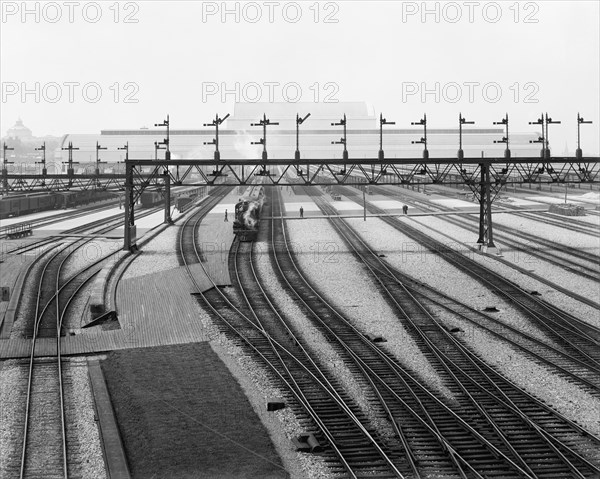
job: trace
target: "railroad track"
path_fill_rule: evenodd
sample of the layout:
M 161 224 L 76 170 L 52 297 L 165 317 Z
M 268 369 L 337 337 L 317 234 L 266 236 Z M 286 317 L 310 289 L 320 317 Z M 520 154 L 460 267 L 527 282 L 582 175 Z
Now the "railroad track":
M 377 472 L 379 477 L 402 477 L 392 461 L 362 424 L 364 419 L 355 412 L 356 408 L 348 398 L 340 395 L 337 389 L 298 347 L 292 336 L 280 329 L 272 337 L 265 329 L 272 330 L 276 322 L 274 309 L 270 315 L 265 303 L 257 304 L 261 297 L 257 290 L 257 282 L 251 280 L 253 273 L 246 246 L 237 244 L 234 251 L 234 276 L 245 285 L 240 294 L 248 294 L 248 286 L 254 290 L 245 298 L 248 302 L 243 311 L 237 308 L 228 297 L 216 287 L 204 293 L 198 293 L 198 297 L 214 316 L 224 330 L 256 355 L 272 372 L 288 394 L 287 399 L 290 403 L 299 405 L 295 412 L 299 413 L 301 423 L 316 441 L 309 445 L 314 451 L 322 451 L 331 463 L 331 468 L 350 477 L 358 477 L 356 470 Z M 185 222 L 180 233 L 179 251 L 182 264 L 187 266 L 193 283 L 194 279 L 192 266 L 201 262 L 197 247 L 196 234 L 199 223 L 209 209 L 199 211 Z M 250 302 L 250 295 L 255 303 Z
M 3 253 L 4 254 L 22 254 L 41 249 L 45 246 L 57 241 L 57 236 L 51 236 L 38 241 L 30 242 L 24 245 L 16 247 Z M 123 213 L 117 214 L 107 218 L 103 218 L 65 231 L 61 234 L 67 239 L 69 234 L 74 235 L 83 233 L 91 228 L 104 225 L 107 221 L 118 220 L 122 221 Z M 157 212 L 162 208 L 159 207 L 137 213 L 136 218 L 138 219 Z
M 450 477 L 457 475 L 483 477 L 493 473 L 505 477 L 537 477 L 526 460 L 536 462 L 536 468 L 543 473 L 570 474 L 584 469 L 582 478 L 596 473 L 597 469 L 565 444 L 556 442 L 542 431 L 535 429 L 540 438 L 541 444 L 536 451 L 523 458 L 523 451 L 517 451 L 511 446 L 506 434 L 499 430 L 491 414 L 473 406 L 485 400 L 492 401 L 481 386 L 474 391 L 483 396 L 471 400 L 471 408 L 486 419 L 476 421 L 475 428 L 415 381 L 413 376 L 368 340 L 347 322 L 341 331 L 332 332 L 332 325 L 337 322 L 337 314 L 306 282 L 307 290 L 303 291 L 303 281 L 294 280 L 289 286 L 316 320 L 321 317 L 321 328 L 355 364 L 354 370 L 359 370 L 379 387 L 377 395 L 389 413 L 398 434 L 397 441 L 404 446 L 405 461 L 401 464 L 405 469 L 409 464 L 415 477 L 419 477 L 422 471 L 433 472 Z M 238 245 L 235 255 L 240 285 L 253 285 L 245 300 L 249 311 L 259 311 L 261 314 L 245 314 L 234 306 L 231 301 L 215 289 L 201 297 L 216 316 L 267 364 L 271 364 L 272 371 L 286 382 L 276 363 L 270 363 L 269 357 L 277 358 L 281 367 L 284 357 L 294 365 L 292 350 L 298 348 L 299 339 L 289 331 L 282 333 L 285 328 L 279 318 L 265 319 L 267 303 L 253 303 L 260 295 L 256 289 L 260 282 L 255 274 L 252 282 L 250 251 Z M 194 236 L 199 219 L 190 218 L 184 227 L 180 240 L 180 251 L 183 263 L 190 265 L 199 261 Z M 565 429 L 562 435 L 581 435 L 582 429 L 567 421 L 562 424 Z M 281 275 L 288 277 L 297 267 L 291 262 L 278 266 Z M 299 397 L 306 384 L 287 381 L 288 388 Z M 562 462 L 548 465 L 547 448 L 560 457 Z M 284 341 L 289 335 L 293 338 L 294 347 L 286 348 L 277 339 Z M 288 241 L 272 239 L 276 251 L 286 245 Z M 322 302 L 312 311 L 303 298 Z M 275 337 L 264 334 L 267 328 L 274 330 Z M 292 262 L 291 252 L 287 250 L 280 258 L 287 254 Z M 282 219 L 280 233 L 285 234 Z M 541 408 L 549 414 L 555 414 L 549 409 Z M 272 218 L 277 217 L 279 212 L 273 211 Z M 496 408 L 488 403 L 482 407 Z M 324 392 L 331 391 L 329 387 L 323 387 Z M 456 392 L 466 394 L 462 391 L 455 386 Z M 519 419 L 523 420 L 520 415 L 511 410 Z M 459 444 L 456 448 L 451 441 Z
M 579 357 L 570 355 L 568 351 L 553 346 L 513 328 L 499 320 L 475 310 L 419 282 L 395 269 L 394 274 L 410 289 L 412 293 L 419 296 L 420 301 L 431 306 L 440 306 L 460 317 L 506 341 L 530 355 L 536 360 L 553 368 L 562 376 L 581 385 L 593 394 L 597 396 L 600 385 L 600 368 Z
M 13 477 L 57 477 L 66 478 L 70 476 L 69 450 L 80 446 L 74 436 L 69 440 L 68 425 L 76 420 L 75 415 L 66 411 L 65 387 L 68 391 L 72 385 L 66 372 L 72 367 L 61 358 L 61 339 L 64 334 L 63 326 L 74 299 L 81 290 L 99 271 L 103 264 L 113 253 L 109 253 L 69 274 L 63 273 L 67 262 L 92 239 L 86 239 L 56 246 L 45 251 L 32 265 L 41 262 L 37 283 L 34 306 L 24 325 L 23 335 L 32 340 L 28 367 L 24 374 L 26 378 L 26 397 L 17 425 L 23 429 L 20 458 L 10 457 L 7 469 Z M 56 354 L 40 357 L 36 347 L 39 338 L 54 338 L 56 342 Z M 104 227 L 98 231 L 96 222 L 93 233 L 101 233 L 115 228 L 119 220 L 104 220 Z M 20 301 L 19 309 L 25 307 Z
M 37 280 L 37 297 L 35 303 L 35 314 L 31 314 L 32 320 L 26 323 L 25 337 L 31 338 L 31 348 L 27 371 L 23 371 L 26 381 L 26 398 L 16 426 L 24 430 L 19 457 L 11 456 L 5 469 L 13 477 L 46 477 L 67 478 L 73 474 L 77 475 L 78 464 L 69 464 L 69 460 L 80 461 L 81 449 L 76 430 L 77 415 L 66 409 L 65 405 L 74 402 L 65 393 L 73 388 L 69 373 L 73 366 L 61 358 L 61 340 L 65 333 L 64 327 L 75 298 L 97 273 L 114 252 L 106 254 L 78 269 L 69 273 L 64 271 L 68 261 L 93 239 L 84 239 L 53 247 L 44 252 L 36 262 L 42 262 L 41 271 Z M 113 229 L 121 223 L 120 215 L 92 223 L 92 234 L 102 234 Z M 56 338 L 56 355 L 40 357 L 36 350 L 38 338 Z M 155 213 L 158 209 L 143 212 L 142 216 Z M 90 228 L 89 224 L 77 229 L 83 231 Z M 69 434 L 71 425 L 74 432 Z
M 398 362 L 359 331 L 317 292 L 303 275 L 293 259 L 283 220 L 273 222 L 273 262 L 283 285 L 290 295 L 295 296 L 307 315 L 348 362 L 351 370 L 356 372 L 364 386 L 372 390 L 372 398 L 381 416 L 387 417 L 395 432 L 397 441 L 403 444 L 407 462 L 411 465 L 411 476 L 431 475 L 437 477 L 454 477 L 466 474 L 480 477 L 471 464 L 476 457 L 490 465 L 507 477 L 518 477 L 522 471 L 502 451 L 454 413 L 452 406 L 443 402 L 415 379 L 418 375 L 402 367 Z M 280 216 L 280 206 L 273 200 L 273 217 Z
M 537 235 L 529 234 L 514 228 L 494 223 L 494 239 L 501 242 L 504 246 L 525 254 L 527 258 L 536 258 L 544 261 L 589 280 L 596 281 L 600 280 L 600 257 L 596 254 L 579 250 Z M 455 216 L 446 216 L 443 220 L 460 227 L 472 231 L 477 235 L 478 219 L 471 214 L 456 212 Z M 526 217 L 531 220 L 543 221 L 531 213 L 514 211 L 510 214 Z M 390 197 L 398 197 L 385 187 L 377 187 L 376 191 Z M 430 203 L 426 201 L 419 201 L 419 206 L 427 208 Z M 431 204 L 430 208 L 434 211 L 440 211 L 440 205 Z M 555 226 L 565 228 L 564 224 L 548 222 Z M 448 208 L 442 208 L 450 213 L 455 210 Z
M 23 435 L 19 470 L 17 474 L 14 465 L 9 464 L 7 470 L 15 472 L 14 477 L 55 477 L 68 478 L 70 474 L 69 451 L 82 446 L 74 436 L 69 439 L 68 430 L 76 419 L 74 414 L 67 411 L 65 407 L 67 397 L 64 390 L 73 388 L 69 377 L 64 374 L 72 368 L 69 363 L 64 364 L 61 355 L 61 331 L 70 305 L 76 294 L 96 273 L 92 273 L 71 290 L 63 303 L 57 300 L 65 286 L 55 282 L 54 296 L 50 297 L 42 279 L 40 279 L 39 290 L 31 333 L 26 335 L 32 338 L 27 380 L 27 392 L 20 423 L 23 430 Z M 37 338 L 56 338 L 56 356 L 36 357 Z M 54 324 L 48 321 L 48 311 L 53 311 Z M 60 271 L 55 277 L 58 282 L 60 277 Z M 72 278 L 64 284 L 72 284 Z
M 67 261 L 78 254 L 85 255 L 84 247 L 96 238 L 90 238 L 58 243 L 57 238 L 48 238 L 43 242 L 48 246 L 29 265 L 24 273 L 26 278 L 33 278 L 35 269 L 39 269 L 39 278 L 29 281 L 38 283 L 38 294 L 47 306 L 42 311 L 39 328 L 39 337 L 53 337 L 59 308 L 56 302 L 56 297 L 70 305 L 81 289 L 99 273 L 105 263 L 114 255 L 116 251 L 112 251 L 97 258 L 76 274 L 71 275 L 59 288 L 58 284 L 60 272 Z M 33 337 L 34 323 L 38 319 L 31 314 L 40 298 L 27 300 L 19 299 L 17 315 L 24 317 L 23 321 L 19 321 L 13 325 L 13 332 L 20 330 L 28 340 Z M 102 235 L 118 227 L 122 220 L 120 215 L 88 223 L 76 228 L 70 232 L 94 234 Z M 157 208 L 141 213 L 138 218 L 153 214 L 161 208 Z M 34 247 L 28 245 L 22 253 L 41 246 L 39 244 Z M 65 325 L 68 321 L 68 315 L 65 314 Z M 98 251 L 94 249 L 94 255 Z
M 530 256 L 541 259 L 584 278 L 596 281 L 600 280 L 600 256 L 591 252 L 585 251 L 552 241 L 539 236 L 528 234 L 508 226 L 495 224 L 494 227 L 494 236 L 506 245 L 516 250 L 522 250 L 527 247 L 526 253 Z M 464 214 L 459 217 L 469 222 L 471 226 L 478 224 L 478 220 L 472 216 Z M 520 238 L 530 243 L 527 246 L 513 238 Z M 447 218 L 452 222 L 454 222 L 452 218 Z M 535 244 L 535 248 L 530 246 Z
M 404 286 L 391 269 L 340 219 L 330 219 L 332 223 L 348 245 L 378 282 L 388 300 L 399 312 L 421 347 L 442 372 L 459 403 L 455 410 L 468 419 L 481 434 L 487 437 L 513 461 L 508 463 L 517 469 L 518 475 L 533 477 L 552 475 L 556 477 L 594 477 L 600 470 L 577 450 L 588 451 L 600 442 L 580 427 L 566 419 L 501 376 L 476 357 L 439 325 L 427 310 Z M 493 469 L 501 460 L 479 461 L 477 466 L 493 468 L 479 472 L 486 477 L 499 471 Z M 328 203 L 317 197 L 316 202 L 326 213 L 337 214 Z
M 4 238 L 11 228 L 31 226 L 32 227 L 40 227 L 88 215 L 92 212 L 99 212 L 114 208 L 118 202 L 112 200 L 110 203 L 99 206 L 86 207 L 72 211 L 65 212 L 50 216 L 21 222 L 8 226 L 4 226 L 0 227 L 0 239 Z
M 539 339 L 534 336 L 527 334 L 489 315 L 468 306 L 446 295 L 415 280 L 394 268 L 394 274 L 404 285 L 410 293 L 414 296 L 428 309 L 442 308 L 458 318 L 462 319 L 483 330 L 508 343 L 540 364 L 552 368 L 555 372 L 569 381 L 582 387 L 595 395 L 600 395 L 600 368 L 595 368 L 570 355 L 565 351 Z M 447 329 L 451 329 L 450 325 L 445 324 Z
M 589 235 L 596 237 L 600 237 L 600 233 L 595 225 L 584 223 L 572 217 L 563 216 L 545 211 L 538 211 L 534 212 L 522 211 L 520 207 L 506 203 L 497 203 L 497 207 L 512 211 L 516 216 L 520 216 L 525 218 L 554 226 L 560 227 L 568 230 Z M 450 191 L 443 188 L 436 187 L 434 188 L 430 187 L 429 191 L 435 192 L 440 194 L 453 196 Z M 595 215 L 598 213 L 593 210 L 586 210 L 587 214 Z M 384 187 L 376 187 L 379 188 L 386 188 Z
M 111 251 L 98 257 L 92 261 L 87 261 L 83 267 L 71 274 L 65 274 L 66 264 L 78 255 L 85 260 L 87 254 L 85 249 L 95 238 L 91 237 L 51 246 L 36 259 L 28 268 L 26 274 L 29 278 L 36 267 L 40 269 L 36 299 L 29 302 L 20 299 L 18 307 L 19 311 L 24 310 L 24 324 L 25 338 L 33 338 L 34 330 L 38 337 L 53 337 L 56 333 L 56 325 L 59 320 L 66 319 L 66 307 L 72 303 L 76 294 L 100 271 L 105 263 L 114 255 L 116 251 Z M 88 224 L 78 228 L 78 232 L 87 232 L 91 235 L 102 235 L 112 230 L 119 225 L 122 220 L 120 215 L 117 219 L 113 217 Z M 39 304 L 43 304 L 39 317 L 27 314 L 27 310 L 31 310 Z M 154 214 L 155 210 L 148 210 L 144 215 Z M 65 330 L 59 331 L 64 336 Z
M 31 333 L 32 337 L 27 384 L 27 394 L 23 419 L 23 435 L 19 473 L 19 477 L 68 477 L 67 431 L 63 377 L 63 366 L 61 358 L 61 327 L 58 310 L 52 334 L 51 327 L 44 326 L 44 337 L 54 337 L 56 341 L 56 357 L 35 358 L 36 341 L 40 336 L 42 318 L 49 305 L 47 294 L 42 294 L 42 281 L 39 282 L 39 291 Z M 57 301 L 57 311 L 59 306 Z
M 567 286 L 563 286 L 551 280 L 546 276 L 538 274 L 528 267 L 519 266 L 518 261 L 507 259 L 500 255 L 492 256 L 496 262 L 504 264 L 510 268 L 538 281 L 563 294 L 581 303 L 596 309 L 600 309 L 600 304 L 592 298 L 577 293 L 571 285 Z M 437 228 L 423 224 L 422 223 L 421 226 L 448 239 L 450 245 L 456 244 L 455 237 Z M 528 250 L 520 257 L 523 262 L 533 261 L 531 257 L 535 256 L 542 257 L 531 250 Z M 544 259 L 549 262 L 558 267 L 562 267 L 563 262 Z M 477 253 L 479 252 L 478 248 L 464 244 L 470 250 Z M 446 245 L 444 254 L 450 254 L 450 248 Z M 589 275 L 586 280 L 593 280 L 593 276 Z M 534 295 L 538 293 L 533 292 Z
M 413 240 L 439 254 L 449 262 L 472 277 L 481 284 L 495 292 L 522 310 L 531 321 L 546 333 L 570 355 L 588 365 L 594 370 L 600 367 L 600 329 L 538 298 L 509 281 L 497 273 L 481 265 L 475 261 L 463 255 L 457 253 L 447 246 L 395 217 L 380 217 L 389 225 L 401 231 Z M 367 202 L 367 210 L 374 214 L 383 214 L 383 210 Z M 353 192 L 347 191 L 348 196 L 352 196 Z
M 568 230 L 589 235 L 595 237 L 600 238 L 600 233 L 595 225 L 587 225 L 575 219 L 567 217 L 558 217 L 553 214 L 545 212 L 535 213 L 536 214 L 525 212 L 515 212 L 516 215 L 532 220 L 538 221 L 543 223 L 568 229 Z
M 368 427 L 366 418 L 352 399 L 343 390 L 338 381 L 327 372 L 324 366 L 316 362 L 302 344 L 302 340 L 287 324 L 271 301 L 260 282 L 254 266 L 255 260 L 252 255 L 252 244 L 236 242 L 232 251 L 233 276 L 237 288 L 241 293 L 245 307 L 239 308 L 257 327 L 265 332 L 270 344 L 262 353 L 275 368 L 279 362 L 284 369 L 296 394 L 303 399 L 302 403 L 316 423 L 320 426 L 320 430 L 312 431 L 321 443 L 328 444 L 342 460 L 348 473 L 359 475 L 362 472 L 376 472 L 379 477 L 394 477 L 398 474 L 411 472 L 401 453 L 402 444 L 389 445 L 379 437 L 372 428 Z M 295 378 L 304 378 L 307 374 L 316 379 L 299 381 Z

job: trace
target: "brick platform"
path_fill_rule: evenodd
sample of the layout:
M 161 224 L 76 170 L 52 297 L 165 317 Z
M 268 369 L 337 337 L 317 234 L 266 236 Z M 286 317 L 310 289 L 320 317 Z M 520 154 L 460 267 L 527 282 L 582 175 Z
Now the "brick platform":
M 192 290 L 186 270 L 182 267 L 173 270 L 121 281 L 117 293 L 118 317 L 121 329 L 103 331 L 100 326 L 90 327 L 80 334 L 63 337 L 61 350 L 63 355 L 69 355 L 122 349 L 208 341 L 210 338 L 199 320 L 200 308 L 191 294 Z M 28 357 L 31 349 L 31 340 L 25 339 L 0 340 L 0 359 Z M 50 356 L 56 354 L 56 339 L 44 338 L 36 341 L 35 356 Z M 194 275 L 205 288 L 213 287 L 202 273 L 199 264 L 194 270 Z
M 3 261 L 0 265 L 0 285 L 6 287 L 10 287 L 10 300 L 0 302 L 0 338 L 5 339 L 9 338 L 16 312 L 16 308 L 18 303 L 26 272 L 35 259 L 35 255 L 7 255 L 3 257 Z

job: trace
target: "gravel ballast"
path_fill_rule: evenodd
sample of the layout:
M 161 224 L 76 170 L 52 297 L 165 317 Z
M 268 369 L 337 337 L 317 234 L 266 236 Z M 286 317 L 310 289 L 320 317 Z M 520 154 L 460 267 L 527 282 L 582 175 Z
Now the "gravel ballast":
M 144 245 L 142 252 L 129 265 L 122 277 L 124 279 L 133 278 L 155 273 L 179 267 L 179 264 L 176 253 L 176 248 L 180 226 L 174 225 L 167 228 Z
M 340 381 L 345 390 L 359 406 L 362 412 L 368 417 L 372 427 L 393 436 L 394 432 L 389 426 L 376 415 L 370 406 L 366 397 L 367 391 L 348 368 L 340 355 L 333 349 L 332 345 L 304 314 L 298 305 L 297 301 L 288 294 L 281 286 L 275 275 L 273 267 L 266 256 L 259 257 L 263 260 L 256 261 L 257 273 L 261 279 L 262 284 L 282 316 L 288 320 L 288 324 L 294 333 L 303 341 L 304 347 L 310 351 L 311 357 L 318 358 L 320 364 L 325 366 L 330 374 Z M 264 251 L 267 247 L 267 242 L 259 241 L 254 244 L 255 250 Z
M 299 266 L 321 293 L 336 306 L 339 312 L 353 322 L 362 332 L 387 339 L 384 348 L 392 354 L 406 367 L 415 372 L 419 378 L 433 389 L 451 398 L 451 392 L 444 387 L 436 373 L 397 318 L 397 314 L 390 307 L 377 289 L 372 279 L 362 266 L 348 250 L 327 219 L 311 221 L 290 221 L 287 225 L 290 239 L 294 245 L 294 249 Z
M 541 237 L 563 245 L 584 250 L 588 250 L 598 255 L 599 243 L 598 238 L 590 235 L 562 228 L 536 220 L 532 218 L 513 215 L 508 213 L 502 214 L 494 214 L 492 223 L 506 226 L 517 229 L 522 232 Z M 565 222 L 565 227 L 570 224 Z
M 283 399 L 282 391 L 276 386 L 265 372 L 264 367 L 245 354 L 242 349 L 235 345 L 223 335 L 219 339 L 210 343 L 215 352 L 239 382 L 254 410 L 266 427 L 291 479 L 328 479 L 333 477 L 327 468 L 326 464 L 320 456 L 297 452 L 292 443 L 292 439 L 306 432 L 290 408 L 286 408 L 271 412 L 266 411 L 266 400 Z
M 315 478 L 327 477 L 326 468 L 318 457 L 296 452 L 291 442 L 292 438 L 303 432 L 291 410 L 287 409 L 271 412 L 266 412 L 266 403 L 268 399 L 282 397 L 282 393 L 270 380 L 263 366 L 251 358 L 240 348 L 234 345 L 214 324 L 208 313 L 199 308 L 199 318 L 211 338 L 210 345 L 239 383 L 252 406 L 244 415 L 248 416 L 254 411 L 267 429 L 274 445 L 287 471 L 293 479 Z M 180 267 L 175 253 L 180 225 L 174 225 L 165 229 L 143 246 L 143 252 L 127 265 L 120 265 L 119 270 L 125 269 L 124 278 L 138 277 Z M 114 282 L 115 276 L 110 280 Z
M 536 332 L 537 328 L 528 325 L 519 312 L 438 256 L 431 253 L 426 253 L 400 231 L 396 230 L 379 219 L 371 218 L 365 223 L 359 220 L 347 220 L 360 234 L 363 239 L 376 251 L 386 255 L 386 259 L 391 265 L 418 280 L 444 292 L 460 301 L 480 310 L 489 305 L 496 305 L 500 310 L 498 318 L 511 325 L 543 338 L 542 334 Z M 591 431 L 599 431 L 598 417 L 599 405 L 598 400 L 575 386 L 533 362 L 527 357 L 507 345 L 465 323 L 461 328 L 472 333 L 463 335 L 463 341 L 478 352 L 487 363 L 498 367 L 501 372 L 532 394 L 537 395 L 571 420 L 577 421 Z M 489 263 L 490 259 L 482 256 L 480 261 Z M 504 273 L 511 280 L 508 271 Z M 429 231 L 422 226 L 423 231 Z M 583 414 L 582 410 L 590 413 Z
M 101 479 L 107 477 L 100 438 L 100 432 L 96 420 L 92 393 L 89 380 L 87 358 L 81 357 L 76 357 L 66 360 L 68 367 L 65 372 L 65 406 L 67 413 L 69 456 L 69 477 L 93 478 Z
M 569 381 L 531 359 L 520 350 L 509 345 L 483 329 L 474 327 L 471 323 L 447 312 L 441 308 L 432 309 L 446 326 L 459 327 L 463 331 L 456 334 L 457 338 L 467 345 L 486 362 L 501 372 L 515 383 L 533 395 L 541 398 L 571 420 L 583 425 L 591 432 L 600 437 L 600 398 L 595 397 L 588 392 L 572 385 Z
M 63 373 L 67 434 L 69 477 L 80 478 L 96 478 L 101 479 L 106 477 L 98 426 L 96 422 L 92 396 L 87 375 L 87 363 L 85 359 L 71 358 L 63 360 Z M 8 360 L 3 362 L 0 371 L 0 477 L 4 478 L 15 477 L 12 471 L 7 469 L 9 463 L 15 464 L 15 458 L 20 457 L 22 444 L 23 422 L 25 411 L 25 400 L 27 392 L 28 360 Z
M 11 477 L 11 473 L 8 469 L 10 461 L 20 454 L 21 442 L 17 439 L 22 437 L 22 421 L 20 418 L 23 409 L 22 406 L 23 398 L 26 397 L 27 384 L 21 360 L 7 360 L 2 362 L 2 369 L 0 369 L 0 477 Z
M 494 260 L 494 256 L 477 254 L 466 249 L 464 244 L 473 244 L 472 233 L 454 225 L 448 224 L 438 217 L 419 217 L 409 224 L 446 244 L 450 241 L 440 231 L 456 240 L 457 250 L 467 254 L 476 261 L 492 269 L 527 291 L 538 291 L 546 301 L 596 326 L 600 326 L 600 318 L 596 309 L 580 302 L 573 298 L 514 269 L 507 265 Z M 597 299 L 598 291 L 598 286 L 596 282 L 584 279 L 572 273 L 533 257 L 508 253 L 503 257 L 508 261 L 532 271 L 558 285 L 568 286 L 574 291 L 591 299 Z M 439 231 L 431 231 L 432 228 Z M 501 251 L 501 243 L 499 245 Z

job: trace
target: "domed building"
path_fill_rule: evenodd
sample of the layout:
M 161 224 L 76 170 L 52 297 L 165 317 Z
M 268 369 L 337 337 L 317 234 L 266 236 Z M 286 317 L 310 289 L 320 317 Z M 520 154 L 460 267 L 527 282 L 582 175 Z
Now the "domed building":
M 4 143 L 7 147 L 11 149 L 8 155 L 15 164 L 8 167 L 10 171 L 17 170 L 23 173 L 39 173 L 41 170 L 40 160 L 44 157 L 39 147 L 45 145 L 46 160 L 50 163 L 54 161 L 60 144 L 61 138 L 49 135 L 41 137 L 34 136 L 32 132 L 23 122 L 20 117 L 14 125 L 6 131 L 6 136 L 0 138 L 0 143 Z M 62 151 L 58 151 L 59 159 L 62 159 Z
M 13 127 L 7 130 L 7 139 L 13 139 L 28 140 L 33 138 L 32 132 L 29 128 L 24 125 L 22 120 L 19 118 Z

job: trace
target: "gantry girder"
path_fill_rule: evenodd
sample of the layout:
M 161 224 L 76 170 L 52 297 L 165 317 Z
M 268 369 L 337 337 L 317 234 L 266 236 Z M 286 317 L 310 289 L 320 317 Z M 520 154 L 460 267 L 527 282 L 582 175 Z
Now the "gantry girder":
M 480 206 L 479 244 L 487 249 L 494 248 L 492 229 L 491 206 L 500 189 L 507 184 L 539 184 L 600 183 L 600 157 L 545 157 L 452 158 L 408 158 L 398 159 L 376 158 L 352 159 L 214 159 L 158 160 L 126 159 L 125 164 L 126 175 L 112 174 L 64 174 L 30 175 L 8 174 L 5 168 L 2 172 L 3 193 L 100 188 L 125 192 L 125 222 L 124 249 L 130 250 L 135 244 L 134 206 L 145 189 L 150 188 L 163 190 L 165 198 L 165 222 L 170 223 L 170 196 L 168 192 L 171 186 L 211 186 L 226 183 L 230 186 L 249 185 L 256 176 L 263 176 L 263 185 L 283 186 L 384 185 L 468 185 Z
M 3 176 L 3 194 L 18 194 L 40 192 L 79 190 L 100 189 L 115 191 L 124 191 L 125 187 L 124 185 L 125 175 L 105 175 L 75 174 L 71 175 L 63 174 L 31 175 L 7 174 Z
M 446 158 L 370 159 L 333 160 L 329 159 L 312 160 L 271 159 L 266 162 L 262 160 L 222 160 L 217 162 L 210 160 L 174 160 L 158 162 L 150 160 L 129 160 L 135 169 L 153 174 L 152 169 L 167 166 L 183 166 L 187 168 L 179 178 L 170 170 L 171 183 L 175 185 L 185 182 L 194 170 L 197 174 L 194 185 L 213 185 L 217 177 L 228 176 L 232 185 L 247 185 L 256 175 L 268 177 L 267 184 L 287 186 L 297 184 L 299 179 L 305 186 L 320 185 L 354 185 L 366 182 L 370 184 L 467 184 L 479 176 L 482 164 L 489 165 L 491 179 L 505 184 L 524 183 L 595 183 L 600 181 L 600 157 L 579 158 L 567 157 L 554 157 L 546 160 L 536 157 L 518 158 L 470 158 L 459 161 L 455 158 Z
M 144 188 L 163 177 L 166 190 L 170 185 L 214 185 L 226 183 L 233 186 L 250 184 L 257 175 L 263 178 L 262 185 L 283 186 L 303 185 L 308 186 L 357 185 L 466 184 L 472 191 L 480 206 L 479 244 L 481 248 L 494 251 L 491 204 L 503 185 L 521 183 L 596 183 L 600 181 L 599 170 L 600 158 L 595 157 L 583 158 L 509 158 L 471 158 L 458 160 L 454 158 L 369 159 L 353 160 L 346 158 L 339 160 L 277 160 L 170 160 L 166 161 L 136 160 L 126 160 L 126 196 L 124 249 L 129 250 L 135 245 L 134 205 Z M 168 197 L 165 202 L 165 223 L 170 221 Z M 179 175 L 180 167 L 184 167 L 183 174 Z
M 466 158 L 460 161 L 455 158 L 362 159 L 338 160 L 327 159 L 309 160 L 271 159 L 267 161 L 242 159 L 236 160 L 126 160 L 133 167 L 134 181 L 143 188 L 152 182 L 147 179 L 161 176 L 167 166 L 177 167 L 169 170 L 171 185 L 176 186 L 184 184 L 205 185 L 214 185 L 217 177 L 226 176 L 232 185 L 246 185 L 257 175 L 268 172 L 270 184 L 286 186 L 301 183 L 305 185 L 353 185 L 365 182 L 369 184 L 475 184 L 480 182 L 480 169 L 482 164 L 489 165 L 491 182 L 507 184 L 534 183 L 596 183 L 600 181 L 600 159 L 596 157 L 555 157 L 543 159 L 538 157 L 517 158 Z M 10 174 L 3 170 L 3 194 L 16 193 L 98 188 L 124 191 L 124 174 L 58 174 L 36 175 Z M 177 174 L 178 167 L 185 167 Z

